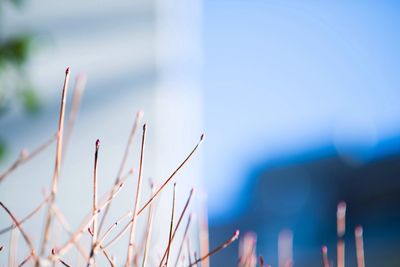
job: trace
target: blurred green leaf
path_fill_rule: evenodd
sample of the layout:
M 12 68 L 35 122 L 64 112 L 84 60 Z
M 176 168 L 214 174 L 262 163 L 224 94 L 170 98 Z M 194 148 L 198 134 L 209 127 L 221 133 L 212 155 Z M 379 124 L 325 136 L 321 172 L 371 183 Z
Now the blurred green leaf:
M 30 35 L 27 34 L 16 37 L 13 37 L 0 44 L 0 65 L 4 65 L 4 63 L 11 63 L 15 65 L 20 66 L 27 60 L 29 54 L 31 42 L 32 39 Z
M 23 0 L 8 0 L 17 7 L 20 8 L 25 1 Z
M 2 139 L 0 139 L 0 160 L 1 162 L 4 158 L 6 153 L 6 144 L 4 140 Z
M 25 89 L 20 93 L 22 103 L 25 111 L 31 114 L 37 113 L 40 109 L 41 105 L 40 100 L 36 92 L 32 89 Z

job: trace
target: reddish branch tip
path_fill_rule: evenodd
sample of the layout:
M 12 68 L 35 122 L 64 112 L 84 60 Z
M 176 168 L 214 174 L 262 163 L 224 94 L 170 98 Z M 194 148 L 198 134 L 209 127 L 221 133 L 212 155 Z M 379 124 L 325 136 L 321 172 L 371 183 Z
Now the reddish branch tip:
M 205 134 L 203 133 L 200 138 L 200 142 L 202 142 L 204 139 L 205 138 Z
M 4 246 L 1 245 L 0 247 L 0 251 L 2 251 L 4 247 Z
M 147 124 L 144 124 L 143 127 L 143 131 L 146 131 L 147 127 Z
M 101 140 L 97 139 L 95 144 L 96 148 L 96 150 L 98 150 L 100 145 L 100 141 Z
M 355 230 L 355 234 L 358 238 L 359 237 L 363 235 L 363 230 L 362 225 L 361 227 L 360 225 L 356 227 Z
M 54 249 L 53 247 L 51 251 L 52 255 L 55 255 L 56 253 L 55 247 Z
M 234 232 L 233 238 L 232 236 L 232 240 L 236 240 L 239 236 L 240 232 L 241 231 L 237 230 Z
M 341 201 L 338 205 L 337 210 L 338 216 L 344 216 L 346 211 L 346 203 L 343 201 Z
M 192 188 L 190 192 L 191 195 L 194 195 L 196 191 L 195 192 L 195 188 Z
M 70 67 L 67 67 L 65 73 L 67 76 L 70 72 Z
M 28 150 L 24 148 L 24 149 L 21 150 L 20 155 L 21 160 L 22 159 L 26 159 L 28 157 L 29 153 L 29 151 Z
M 326 245 L 322 246 L 322 251 L 325 255 L 327 253 L 327 249 L 328 250 Z
M 259 258 L 260 266 L 264 267 L 262 266 L 264 266 L 264 261 L 262 256 L 260 254 Z

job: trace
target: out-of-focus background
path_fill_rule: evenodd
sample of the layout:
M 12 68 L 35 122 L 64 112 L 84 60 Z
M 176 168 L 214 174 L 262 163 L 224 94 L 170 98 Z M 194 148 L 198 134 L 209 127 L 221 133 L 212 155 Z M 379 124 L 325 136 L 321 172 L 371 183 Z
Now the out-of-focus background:
M 207 137 L 201 152 L 177 178 L 180 198 L 184 199 L 191 185 L 200 189 L 199 203 L 206 200 L 210 231 L 210 247 L 216 246 L 238 228 L 243 232 L 252 231 L 257 234 L 258 253 L 274 266 L 278 266 L 278 237 L 280 232 L 290 230 L 293 234 L 293 258 L 296 266 L 319 266 L 321 261 L 320 248 L 324 243 L 328 246 L 331 259 L 335 261 L 336 227 L 336 204 L 343 199 L 347 204 L 346 263 L 355 267 L 354 226 L 362 224 L 364 229 L 366 260 L 369 266 L 399 266 L 400 234 L 400 77 L 397 72 L 400 67 L 400 5 L 395 1 L 337 1 L 333 3 L 318 1 L 199 0 L 109 1 L 92 2 L 72 1 L 9 1 L 0 4 L 0 165 L 3 170 L 17 157 L 21 147 L 31 149 L 51 136 L 56 130 L 64 68 L 70 65 L 74 77 L 81 72 L 87 75 L 88 81 L 79 116 L 61 175 L 60 205 L 74 226 L 89 207 L 94 140 L 99 137 L 102 143 L 100 173 L 105 190 L 115 175 L 137 110 L 144 110 L 149 133 L 144 175 L 160 182 L 179 164 L 204 130 Z M 53 165 L 53 146 L 34 161 L 23 166 L 0 184 L 0 199 L 20 216 L 30 211 L 41 198 L 41 189 L 49 183 Z M 211 258 L 211 266 L 235 266 L 237 259 L 237 244 Z M 162 199 L 158 222 L 167 229 L 169 208 Z M 41 213 L 37 220 L 26 226 L 32 232 L 40 226 Z M 126 193 L 120 197 L 119 203 L 133 202 L 133 196 Z M 2 227 L 10 223 L 3 212 L 0 218 Z M 158 235 L 165 237 L 165 231 L 160 227 Z M 128 208 L 114 210 L 116 216 Z M 137 167 L 137 154 L 131 159 Z M 132 180 L 127 186 L 135 187 Z

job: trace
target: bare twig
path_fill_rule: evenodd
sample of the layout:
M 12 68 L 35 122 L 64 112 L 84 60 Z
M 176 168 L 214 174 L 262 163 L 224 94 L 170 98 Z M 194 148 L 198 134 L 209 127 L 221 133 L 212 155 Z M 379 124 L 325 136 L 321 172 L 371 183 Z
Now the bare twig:
M 54 202 L 51 206 L 52 209 L 55 215 L 55 217 L 59 222 L 64 229 L 71 238 L 72 234 L 73 234 L 71 228 L 65 217 L 61 211 L 55 203 Z M 75 242 L 74 244 L 81 255 L 86 261 L 88 260 L 88 256 L 85 251 L 83 247 L 81 246 L 79 242 Z
M 264 267 L 264 260 L 262 256 L 260 254 L 259 259 L 259 263 L 260 267 Z
M 173 189 L 172 206 L 170 223 L 169 234 L 168 243 L 166 251 L 167 251 L 166 258 L 165 267 L 167 267 L 169 258 L 170 250 L 172 242 L 173 228 L 174 220 L 174 216 L 176 197 L 176 183 L 174 183 Z M 161 266 L 163 261 L 164 260 L 161 260 L 160 265 Z
M 236 230 L 232 237 L 222 244 L 207 254 L 203 256 L 199 259 L 198 259 L 194 262 L 189 265 L 189 266 L 193 266 L 198 263 L 203 261 L 205 259 L 211 256 L 217 252 L 227 247 L 233 243 L 234 241 L 238 239 L 239 235 L 239 230 Z
M 97 243 L 96 245 L 96 249 L 98 245 L 99 246 L 106 258 L 112 267 L 116 266 L 115 265 L 109 254 L 104 248 L 101 244 Z M 89 234 L 93 237 L 93 234 L 89 227 L 88 230 Z M 90 262 L 90 258 L 89 261 L 87 262 Z M 94 250 L 93 250 L 94 252 L 96 251 Z
M 8 266 L 16 266 L 18 246 L 18 232 L 15 227 L 11 232 L 9 246 L 9 251 Z
M 201 255 L 206 255 L 209 251 L 209 235 L 208 224 L 208 220 L 207 207 L 206 209 L 207 204 L 205 203 L 205 199 L 203 199 L 203 204 L 202 202 L 199 219 L 199 223 L 200 237 L 199 235 L 200 243 L 200 249 Z M 209 267 L 209 257 L 202 262 L 202 267 Z
M 172 234 L 171 239 L 165 251 L 161 260 L 160 265 L 161 266 L 164 261 L 164 260 L 167 255 L 168 251 L 170 248 L 171 244 L 175 237 L 177 231 L 185 214 L 191 200 L 195 192 L 193 188 L 192 188 L 190 192 L 189 196 L 181 213 L 176 225 Z
M 340 267 L 344 267 L 345 265 L 345 244 L 344 240 L 345 230 L 345 223 L 346 207 L 346 203 L 341 201 L 338 205 L 337 210 L 337 239 L 338 237 L 337 246 L 337 266 Z
M 356 247 L 357 263 L 357 267 L 364 267 L 365 265 L 364 253 L 363 236 L 363 230 L 362 226 L 357 226 L 355 229 L 355 235 Z
M 32 256 L 36 259 L 35 250 L 33 243 L 22 227 L 17 219 L 5 205 L 1 202 L 0 201 L 0 206 L 3 208 L 13 221 L 16 226 L 20 231 L 25 241 L 29 247 L 32 252 Z
M 22 267 L 24 265 L 33 257 L 34 257 L 34 252 L 32 251 L 18 266 L 18 267 Z
M 86 86 L 86 76 L 83 74 L 78 74 L 76 79 L 75 86 L 74 86 L 72 99 L 71 106 L 71 110 L 68 116 L 68 120 L 66 125 L 64 137 L 63 152 L 63 159 L 66 154 L 72 133 L 75 123 L 79 110 L 82 97 L 84 91 Z
M 127 257 L 125 265 L 125 267 L 129 267 L 132 261 L 133 255 L 133 247 L 135 238 L 136 218 L 138 215 L 138 207 L 141 193 L 142 173 L 143 169 L 144 147 L 145 147 L 146 131 L 147 127 L 145 123 L 143 126 L 142 140 L 141 143 L 141 149 L 139 167 L 138 181 L 137 184 L 136 194 L 133 211 L 133 215 L 131 221 L 132 222 L 131 227 L 129 240 Z
M 176 174 L 186 163 L 192 156 L 201 144 L 204 139 L 204 134 L 202 134 L 200 138 L 200 140 L 189 154 L 183 161 L 173 172 L 164 182 L 160 187 L 152 196 L 142 207 L 138 212 L 137 215 L 140 215 L 154 200 L 172 179 Z M 131 221 L 108 243 L 104 246 L 107 248 L 119 240 L 126 232 L 129 228 L 129 227 L 132 222 L 133 221 Z
M 194 214 L 190 214 L 186 225 L 184 233 L 181 244 L 180 245 L 177 256 L 175 264 L 175 267 L 179 266 L 178 265 L 178 264 L 180 258 L 180 254 L 181 255 L 185 240 L 187 236 L 189 228 L 193 215 Z
M 153 205 L 152 203 L 149 207 L 149 211 L 147 221 L 147 225 L 145 238 L 144 253 L 142 260 L 142 265 L 140 266 L 144 267 L 146 266 L 148 250 L 149 247 L 152 230 L 153 220 Z M 154 193 L 154 186 L 155 185 L 151 184 L 151 193 Z
M 100 145 L 100 143 L 99 139 L 97 139 L 95 145 L 94 169 L 93 180 L 93 203 L 92 214 L 93 218 L 92 233 L 93 233 L 92 238 L 92 242 L 91 249 L 88 262 L 87 265 L 88 266 L 95 262 L 94 253 L 94 251 L 95 245 L 97 241 L 97 213 L 97 183 L 98 163 L 98 153 Z
M 70 72 L 70 68 L 68 67 L 65 72 L 65 76 L 62 94 L 60 109 L 59 124 L 57 134 L 57 143 L 55 164 L 54 171 L 52 179 L 50 204 L 52 203 L 54 202 L 58 189 L 58 180 L 60 171 L 60 167 L 62 158 L 62 145 L 63 139 L 64 119 L 66 98 L 68 87 Z M 53 215 L 51 209 L 50 205 L 49 206 L 47 212 L 45 226 L 44 225 L 43 237 L 40 254 L 42 256 L 45 252 L 48 241 L 50 237 L 50 229 Z M 35 264 L 38 266 L 38 263 Z
M 49 146 L 56 140 L 56 134 L 53 134 L 50 139 L 36 148 L 30 153 L 26 150 L 22 150 L 19 156 L 10 167 L 3 172 L 0 176 L 0 183 L 9 175 L 20 166 L 33 158 L 43 151 Z
M 323 267 L 328 267 L 331 265 L 329 264 L 328 251 L 327 246 L 324 245 L 322 248 L 322 255 Z
M 21 218 L 20 225 L 21 225 L 28 220 L 37 213 L 38 213 L 43 206 L 49 201 L 50 197 L 51 196 L 48 196 L 31 212 L 22 219 Z M 16 226 L 17 225 L 13 224 L 9 226 L 0 230 L 0 235 L 4 234 L 11 230 L 15 228 Z
M 141 122 L 141 120 L 143 116 L 143 111 L 139 111 L 136 116 L 136 118 L 131 130 L 125 150 L 115 181 L 115 185 L 119 183 L 124 168 L 128 157 L 130 148 L 133 142 L 136 131 Z M 99 234 L 105 222 L 106 217 L 109 211 L 111 204 L 111 203 L 106 206 L 106 207 L 98 228 Z
M 68 264 L 58 256 L 56 254 L 55 249 L 52 249 L 51 252 L 51 254 L 57 258 L 57 259 L 63 266 L 70 267 L 70 265 Z
M 77 242 L 83 233 L 93 221 L 94 217 L 91 212 L 90 215 L 85 219 L 83 221 L 80 226 L 74 233 L 70 238 L 62 247 L 55 252 L 60 255 L 61 255 L 67 251 L 73 243 Z M 117 185 L 114 185 L 110 191 L 115 193 L 111 194 L 107 194 L 108 198 L 99 205 L 99 209 L 97 210 L 97 214 L 98 213 L 104 209 L 108 203 L 110 203 L 114 198 L 120 191 L 122 189 L 123 183 L 126 180 L 127 176 L 125 178 L 120 181 Z

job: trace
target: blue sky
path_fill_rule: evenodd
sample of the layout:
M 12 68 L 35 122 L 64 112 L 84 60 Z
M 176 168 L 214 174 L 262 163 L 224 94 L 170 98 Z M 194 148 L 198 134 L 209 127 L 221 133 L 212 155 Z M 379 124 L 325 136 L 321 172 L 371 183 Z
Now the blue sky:
M 205 155 L 205 177 L 209 195 L 209 208 L 211 221 L 217 222 L 233 216 L 246 207 L 246 187 L 252 167 L 261 162 L 279 159 L 302 160 L 302 156 L 326 146 L 333 146 L 339 154 L 349 155 L 360 160 L 369 160 L 382 154 L 379 144 L 400 135 L 400 74 L 400 33 L 400 3 L 385 1 L 337 1 L 329 3 L 325 1 L 238 1 L 206 0 L 204 8 L 204 50 L 205 126 L 208 137 Z

